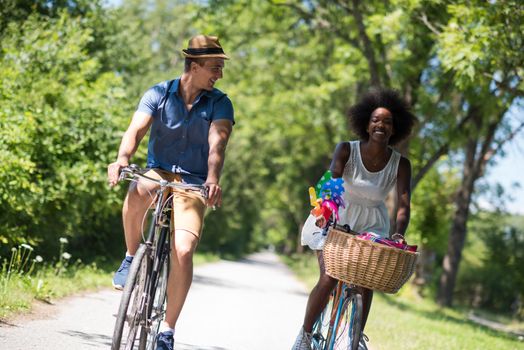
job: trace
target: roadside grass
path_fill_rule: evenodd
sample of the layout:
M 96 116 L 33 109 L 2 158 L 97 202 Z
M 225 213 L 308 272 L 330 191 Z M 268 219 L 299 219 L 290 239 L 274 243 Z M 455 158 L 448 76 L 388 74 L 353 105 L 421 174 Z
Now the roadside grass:
M 0 319 L 6 319 L 17 314 L 30 311 L 32 304 L 35 300 L 39 300 L 50 303 L 57 299 L 82 291 L 89 291 L 108 286 L 112 273 L 103 269 L 98 268 L 96 264 L 84 265 L 77 263 L 76 266 L 71 266 L 65 271 L 59 274 L 54 266 L 43 266 L 35 272 L 31 274 L 14 274 L 8 280 L 3 272 L 0 278 Z
M 32 257 L 33 248 L 25 244 L 13 249 L 11 257 L 1 262 L 0 279 L 0 320 L 5 320 L 15 315 L 30 311 L 32 305 L 35 300 L 51 303 L 61 298 L 81 292 L 94 291 L 103 288 L 111 288 L 111 278 L 120 261 L 87 264 L 82 263 L 79 259 L 70 264 L 71 255 L 63 250 L 68 241 L 62 238 L 60 255 L 52 262 L 46 262 L 39 256 Z M 219 260 L 217 255 L 206 253 L 196 253 L 194 257 L 194 264 L 199 265 Z
M 430 299 L 420 297 L 408 283 L 396 295 L 375 293 L 371 310 L 365 332 L 370 338 L 370 347 L 374 350 L 397 350 L 424 349 L 439 350 L 450 349 L 473 350 L 489 349 L 506 350 L 524 349 L 524 341 L 500 331 L 495 331 L 468 320 L 468 314 L 469 310 L 442 308 Z M 283 256 L 282 259 L 309 288 L 313 287 L 318 278 L 318 269 L 315 255 L 310 254 L 303 254 L 298 256 L 288 257 Z M 511 327 L 522 330 L 524 325 L 521 321 L 517 327 L 513 321 Z M 507 318 L 500 317 L 498 321 L 505 320 L 510 323 Z

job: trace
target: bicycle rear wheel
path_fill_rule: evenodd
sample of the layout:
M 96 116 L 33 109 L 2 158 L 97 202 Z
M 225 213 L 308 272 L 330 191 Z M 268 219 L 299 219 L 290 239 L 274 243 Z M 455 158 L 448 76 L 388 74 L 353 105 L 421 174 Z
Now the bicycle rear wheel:
M 148 266 L 147 251 L 147 245 L 141 244 L 133 259 L 123 293 L 120 304 L 114 330 L 111 349 L 114 350 L 129 350 L 133 349 L 134 343 L 143 318 L 143 314 L 145 298 L 145 292 Z
M 362 295 L 354 289 L 349 289 L 349 294 L 345 296 L 344 303 L 337 328 L 334 332 L 335 339 L 335 343 L 334 349 L 354 350 L 358 350 L 362 329 L 362 320 L 363 314 Z

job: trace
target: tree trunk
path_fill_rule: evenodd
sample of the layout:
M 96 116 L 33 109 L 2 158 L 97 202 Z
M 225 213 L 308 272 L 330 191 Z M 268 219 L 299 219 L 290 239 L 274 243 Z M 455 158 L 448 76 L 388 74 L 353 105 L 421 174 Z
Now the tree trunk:
M 477 135 L 471 135 L 465 147 L 465 156 L 462 181 L 459 189 L 455 198 L 455 212 L 448 242 L 447 252 L 443 261 L 443 271 L 441 276 L 437 298 L 437 302 L 442 306 L 452 306 L 454 288 L 467 232 L 467 224 L 469 213 L 469 208 L 475 181 L 478 177 L 477 145 L 479 140 Z M 476 125 L 481 124 L 481 119 L 477 109 L 472 105 L 468 113 L 473 119 Z
M 487 162 L 493 156 L 494 151 L 491 147 L 497 127 L 500 123 L 506 111 L 502 111 L 486 128 L 481 140 L 481 135 L 470 135 L 467 143 L 465 147 L 465 159 L 463 171 L 463 179 L 455 200 L 456 209 L 453 220 L 449 238 L 447 252 L 443 262 L 443 272 L 440 279 L 440 283 L 437 298 L 437 302 L 442 306 L 452 306 L 453 293 L 467 232 L 467 222 L 469 214 L 469 208 L 474 187 L 476 180 L 482 176 Z M 468 111 L 473 123 L 480 130 L 482 126 L 483 120 L 480 109 L 476 106 L 472 105 Z
M 363 16 L 360 9 L 360 0 L 352 0 L 353 8 L 353 14 L 358 30 L 360 42 L 362 43 L 361 50 L 368 64 L 370 76 L 370 82 L 371 86 L 380 87 L 381 85 L 381 81 L 379 67 L 375 56 L 375 52 L 371 41 L 366 32 L 366 28 L 364 22 Z
M 447 252 L 443 262 L 443 272 L 440 279 L 440 283 L 437 301 L 441 306 L 451 306 L 453 297 L 453 292 L 463 249 L 467 231 L 467 223 L 472 191 L 468 189 L 473 182 L 464 180 L 456 200 L 456 209 L 448 242 Z

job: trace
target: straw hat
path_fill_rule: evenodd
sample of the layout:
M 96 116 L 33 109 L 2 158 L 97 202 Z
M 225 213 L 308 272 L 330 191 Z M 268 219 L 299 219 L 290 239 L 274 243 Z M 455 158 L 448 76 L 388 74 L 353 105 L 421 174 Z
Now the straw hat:
M 189 40 L 188 47 L 187 49 L 183 49 L 183 55 L 188 58 L 217 58 L 230 59 L 224 52 L 219 42 L 218 37 L 214 36 L 201 35 L 197 35 Z

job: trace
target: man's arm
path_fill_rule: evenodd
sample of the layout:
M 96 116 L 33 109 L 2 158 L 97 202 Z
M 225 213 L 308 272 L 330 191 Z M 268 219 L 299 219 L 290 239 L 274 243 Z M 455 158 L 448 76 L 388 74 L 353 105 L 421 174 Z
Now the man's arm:
M 219 183 L 222 168 L 224 163 L 225 155 L 225 151 L 232 129 L 232 124 L 231 120 L 221 119 L 212 122 L 210 127 L 208 139 L 209 144 L 208 171 L 206 185 L 208 188 L 208 205 L 210 206 L 221 205 L 221 189 Z
M 137 111 L 134 114 L 131 122 L 122 139 L 119 149 L 117 159 L 116 161 L 108 166 L 108 178 L 110 186 L 114 186 L 118 182 L 120 171 L 123 167 L 129 165 L 129 160 L 136 151 L 141 141 L 147 132 L 151 124 L 153 119 L 151 115 L 143 112 Z
M 410 218 L 410 207 L 411 185 L 411 165 L 408 159 L 404 157 L 401 157 L 398 170 L 397 177 L 397 190 L 398 206 L 396 218 L 396 227 L 395 234 L 399 234 L 403 236 L 408 226 Z

